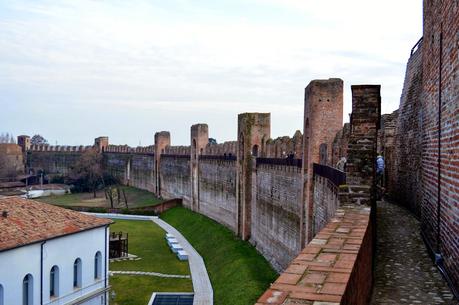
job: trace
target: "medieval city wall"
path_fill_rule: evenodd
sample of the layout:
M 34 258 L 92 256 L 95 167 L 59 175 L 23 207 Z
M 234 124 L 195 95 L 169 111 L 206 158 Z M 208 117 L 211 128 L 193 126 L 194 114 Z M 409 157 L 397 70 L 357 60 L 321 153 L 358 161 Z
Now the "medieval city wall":
M 27 161 L 27 166 L 34 169 L 36 174 L 40 170 L 45 172 L 46 174 L 65 175 L 63 176 L 70 174 L 72 169 L 78 161 L 82 153 L 81 151 L 34 151 L 32 152 L 28 152 L 26 157 Z
M 274 268 L 278 271 L 284 270 L 293 258 L 298 254 L 301 249 L 300 240 L 301 216 L 301 199 L 302 183 L 301 166 L 268 164 L 269 159 L 256 163 L 256 185 L 254 185 L 256 195 L 253 201 L 252 214 L 252 225 L 250 241 L 270 262 Z
M 436 2 L 425 1 L 424 10 L 422 57 L 422 96 L 421 103 L 422 131 L 422 187 L 421 230 L 430 248 L 444 260 L 438 263 L 445 271 L 452 287 L 459 287 L 459 225 L 459 107 L 459 52 L 458 47 L 459 17 L 459 2 L 451 0 Z
M 190 155 L 170 155 L 166 154 L 161 156 L 160 171 L 159 175 L 160 179 L 161 196 L 166 199 L 177 198 L 183 198 L 184 205 L 189 206 L 191 196 L 190 191 Z
M 422 163 L 422 121 L 421 108 L 422 86 L 422 44 L 419 44 L 417 49 L 413 51 L 407 65 L 404 85 L 401 97 L 398 118 L 396 122 L 395 133 L 395 147 L 394 166 L 386 166 L 388 173 L 386 177 L 389 180 L 388 191 L 393 198 L 413 211 L 416 215 L 420 216 L 421 212 L 422 182 L 421 161 Z
M 309 205 L 311 211 L 317 212 L 322 224 L 332 217 L 336 209 L 336 189 L 320 180 L 315 188 L 314 181 L 310 181 L 311 190 L 315 190 L 317 203 L 310 194 L 311 202 L 305 200 L 305 195 L 309 193 L 304 186 L 307 181 L 304 168 L 310 165 L 310 174 L 312 179 L 312 165 L 321 160 L 330 160 L 331 144 L 336 134 L 329 127 L 324 130 L 311 128 L 307 138 L 299 130 L 291 137 L 287 136 L 271 139 L 270 133 L 271 123 L 269 113 L 246 113 L 238 115 L 238 140 L 219 144 L 209 143 L 207 124 L 195 124 L 190 129 L 190 145 L 172 146 L 170 133 L 166 131 L 156 132 L 154 145 L 134 148 L 124 145 L 109 145 L 107 137 L 98 137 L 92 147 L 69 149 L 62 151 L 51 151 L 33 148 L 28 151 L 32 167 L 45 164 L 50 173 L 67 173 L 53 165 L 61 154 L 67 157 L 75 153 L 72 159 L 65 159 L 61 167 L 69 170 L 87 148 L 96 149 L 102 156 L 104 170 L 118 179 L 124 184 L 151 191 L 159 197 L 166 199 L 181 198 L 185 206 L 226 226 L 242 239 L 250 241 L 278 271 L 282 271 L 303 248 L 302 232 L 306 227 L 312 232 L 313 223 L 306 221 L 304 204 Z M 342 81 L 337 79 L 320 81 L 320 90 L 306 100 L 309 106 L 317 104 L 316 111 L 321 118 L 320 124 L 327 124 L 323 120 L 338 121 L 342 119 L 342 112 L 334 108 L 342 106 Z M 319 158 L 319 149 L 306 147 L 303 139 L 310 139 L 328 148 L 323 158 Z M 307 118 L 315 123 L 314 112 L 310 111 Z M 303 161 L 303 156 L 312 158 Z M 323 111 L 331 111 L 327 116 Z M 332 93 L 327 96 L 327 89 Z
M 199 161 L 199 212 L 230 228 L 232 231 L 237 232 L 237 212 L 236 189 L 236 159 L 223 156 L 217 156 L 213 159 L 208 156 L 202 156 Z

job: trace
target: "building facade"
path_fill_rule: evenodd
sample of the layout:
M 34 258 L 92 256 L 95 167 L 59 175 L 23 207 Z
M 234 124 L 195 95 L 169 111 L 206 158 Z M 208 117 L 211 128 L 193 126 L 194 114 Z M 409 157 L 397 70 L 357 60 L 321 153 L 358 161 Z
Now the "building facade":
M 0 239 L 0 270 L 8 270 L 0 273 L 0 305 L 76 304 L 95 305 L 108 304 L 108 238 L 110 221 L 105 220 L 26 199 L 14 198 L 0 199 L 0 228 L 2 232 Z

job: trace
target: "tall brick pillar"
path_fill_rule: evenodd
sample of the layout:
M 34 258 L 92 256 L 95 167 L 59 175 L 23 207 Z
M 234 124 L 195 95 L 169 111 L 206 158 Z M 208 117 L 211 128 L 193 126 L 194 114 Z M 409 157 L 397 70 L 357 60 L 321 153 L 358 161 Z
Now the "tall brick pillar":
M 313 163 L 320 163 L 320 153 L 322 147 L 322 159 L 328 160 L 332 160 L 332 144 L 336 135 L 341 129 L 343 125 L 343 80 L 336 78 L 332 78 L 327 80 L 314 80 L 309 83 L 305 90 L 304 124 L 303 143 L 303 172 L 304 176 L 303 191 L 304 196 L 301 214 L 302 218 L 300 232 L 301 245 L 304 246 L 312 239 L 313 193 Z
M 191 208 L 195 211 L 199 211 L 199 156 L 204 153 L 205 148 L 209 141 L 208 132 L 208 124 L 196 124 L 191 126 L 191 156 L 190 160 L 191 180 L 191 190 L 192 204 Z
M 167 131 L 156 132 L 154 137 L 155 143 L 155 151 L 154 155 L 155 161 L 155 167 L 156 179 L 155 184 L 156 194 L 158 197 L 161 196 L 161 181 L 160 168 L 161 154 L 165 154 L 165 148 L 170 145 L 170 133 Z
M 97 150 L 100 154 L 101 153 L 109 146 L 109 137 L 104 136 L 100 136 L 102 137 L 95 138 L 94 142 L 94 146 Z
M 352 103 L 351 130 L 348 148 L 348 157 L 346 167 L 346 180 L 348 187 L 357 186 L 360 188 L 370 190 L 362 193 L 367 193 L 369 198 L 356 196 L 352 199 L 353 203 L 370 205 L 376 202 L 375 193 L 376 162 L 377 152 L 377 135 L 380 124 L 381 110 L 381 106 L 380 85 L 356 85 L 351 86 L 352 92 Z
M 244 240 L 249 240 L 251 232 L 251 210 L 253 194 L 256 186 L 256 157 L 265 154 L 266 141 L 270 138 L 270 113 L 244 113 L 238 115 L 238 138 L 237 161 L 237 189 L 238 217 L 237 221 L 238 225 L 238 235 Z

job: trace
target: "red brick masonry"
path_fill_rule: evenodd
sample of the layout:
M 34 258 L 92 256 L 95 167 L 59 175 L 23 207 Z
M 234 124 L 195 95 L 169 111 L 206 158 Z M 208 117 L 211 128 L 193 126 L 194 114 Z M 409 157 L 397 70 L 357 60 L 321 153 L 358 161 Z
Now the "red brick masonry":
M 367 304 L 371 296 L 372 276 L 372 257 L 373 253 L 372 234 L 372 228 L 370 220 L 370 208 L 366 206 L 345 206 L 338 209 L 335 216 L 315 237 L 292 262 L 289 266 L 259 299 L 256 305 L 274 304 L 279 305 L 302 304 L 321 305 L 350 304 L 354 305 Z

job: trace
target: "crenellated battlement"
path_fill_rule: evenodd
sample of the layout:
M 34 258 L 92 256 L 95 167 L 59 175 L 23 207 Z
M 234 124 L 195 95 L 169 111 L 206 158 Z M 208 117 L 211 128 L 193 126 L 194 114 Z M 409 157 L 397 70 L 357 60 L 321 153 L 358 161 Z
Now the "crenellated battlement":
M 142 147 L 141 146 L 135 147 L 131 147 L 127 145 L 110 145 L 105 148 L 104 152 L 111 153 L 145 153 L 154 154 L 155 150 L 155 146 L 153 145 Z
M 266 143 L 266 158 L 285 158 L 291 155 L 295 158 L 302 159 L 303 155 L 302 151 L 303 149 L 303 136 L 301 131 L 297 130 L 293 136 L 294 137 L 285 136 L 274 139 L 269 139 Z
M 29 151 L 36 152 L 83 152 L 90 149 L 93 149 L 93 146 L 81 146 L 83 145 L 77 146 L 70 146 L 62 145 L 64 146 L 56 145 L 57 146 L 51 145 L 31 145 Z
M 231 155 L 236 156 L 237 146 L 237 141 L 226 141 L 226 142 L 219 144 L 210 144 L 212 143 L 207 144 L 204 150 L 204 154 L 207 155 L 218 156 Z

